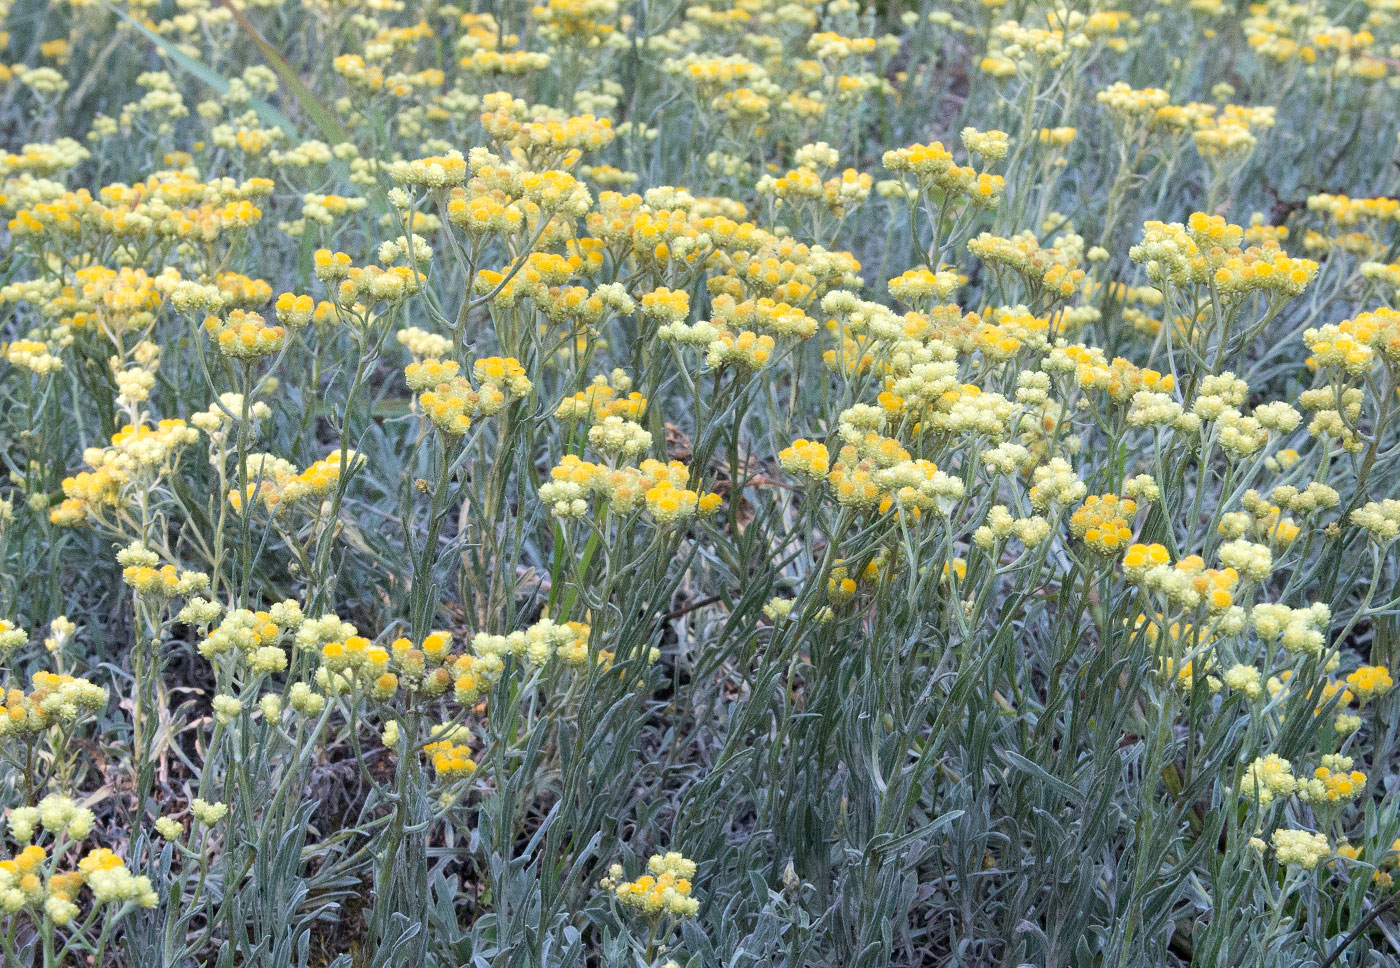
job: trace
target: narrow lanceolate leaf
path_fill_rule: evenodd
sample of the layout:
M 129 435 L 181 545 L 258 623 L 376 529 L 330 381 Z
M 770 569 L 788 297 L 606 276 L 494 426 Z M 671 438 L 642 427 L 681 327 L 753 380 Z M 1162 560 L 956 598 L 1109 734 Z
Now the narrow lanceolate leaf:
M 265 41 L 241 11 L 225 4 L 242 30 L 253 40 L 303 110 L 317 127 L 323 138 L 333 145 L 351 141 L 348 132 L 331 111 L 322 105 L 285 59 Z M 230 80 L 203 63 L 189 56 L 170 40 L 154 32 L 111 3 L 104 0 L 106 7 L 148 39 L 177 66 L 222 95 L 230 90 Z M 265 100 L 250 97 L 248 105 L 264 122 L 276 126 L 293 139 L 300 140 L 304 137 L 296 125 L 287 115 Z M 343 184 L 349 180 L 349 168 L 343 160 L 333 159 L 329 164 Z M 376 194 L 371 197 L 371 208 L 377 217 L 385 212 L 383 198 Z
M 217 0 L 229 12 L 243 34 L 251 40 L 301 108 L 313 122 L 328 143 L 337 144 L 351 141 L 348 131 L 302 80 L 294 67 L 269 43 L 241 10 L 228 0 Z
M 104 2 L 107 9 L 128 24 L 153 44 L 178 67 L 222 95 L 230 90 L 230 81 L 220 73 L 181 50 L 178 45 L 150 29 L 110 2 Z M 286 115 L 271 104 L 261 99 L 253 98 L 248 101 L 249 107 L 265 122 L 276 126 L 292 137 L 298 137 L 297 127 Z

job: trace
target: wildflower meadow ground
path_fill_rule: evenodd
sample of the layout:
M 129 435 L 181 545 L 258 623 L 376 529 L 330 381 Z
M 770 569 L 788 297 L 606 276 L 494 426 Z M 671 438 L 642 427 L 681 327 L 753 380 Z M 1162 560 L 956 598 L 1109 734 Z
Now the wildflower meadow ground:
M 0 0 L 0 958 L 6 968 L 914 968 L 1272 968 L 1400 965 L 1400 160 L 1400 0 L 502 0 Z

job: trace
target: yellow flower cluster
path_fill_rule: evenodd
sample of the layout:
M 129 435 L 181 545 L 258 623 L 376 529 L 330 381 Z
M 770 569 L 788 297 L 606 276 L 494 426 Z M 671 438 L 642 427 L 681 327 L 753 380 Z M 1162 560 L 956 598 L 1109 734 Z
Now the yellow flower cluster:
M 1032 300 L 1037 300 L 1043 295 L 1058 299 L 1067 299 L 1073 295 L 1084 280 L 1085 274 L 1079 267 L 1079 259 L 1071 240 L 1063 237 L 1047 249 L 1039 245 L 1033 233 L 1026 232 L 1007 238 L 984 232 L 968 242 L 968 249 L 980 259 L 995 266 L 1005 266 L 1020 276 L 1027 286 Z
M 153 427 L 147 424 L 124 426 L 112 436 L 112 446 L 105 448 L 91 448 L 84 453 L 84 460 L 92 470 L 80 472 L 62 481 L 65 500 L 49 515 L 54 523 L 64 525 L 80 524 L 90 515 L 101 515 L 104 508 L 117 507 L 124 501 L 129 485 L 147 483 L 170 472 L 181 450 L 197 439 L 198 433 L 179 419 L 162 419 Z
M 1125 550 L 1131 542 L 1132 534 L 1130 524 L 1137 511 L 1136 502 L 1129 498 L 1120 498 L 1113 494 L 1090 495 L 1070 517 L 1070 530 L 1073 535 L 1081 540 L 1094 552 L 1105 555 L 1115 555 Z
M 460 373 L 460 366 L 453 360 L 428 359 L 411 363 L 405 369 L 406 381 L 411 389 L 421 390 L 417 403 L 437 429 L 450 437 L 459 437 L 467 431 L 476 417 L 496 415 L 511 404 L 528 396 L 533 387 L 519 361 L 504 357 L 490 357 L 476 360 L 473 365 L 473 376 L 477 382 L 475 389 Z
M 789 447 L 783 449 L 777 456 L 781 467 L 788 473 L 811 480 L 820 480 L 826 477 L 830 468 L 830 455 L 826 446 L 820 442 L 799 438 Z
M 947 300 L 962 286 L 968 282 L 968 277 L 951 267 L 940 267 L 937 271 L 922 266 L 905 271 L 900 277 L 889 280 L 888 287 L 893 297 L 916 308 L 921 308 Z
M 1325 835 L 1297 829 L 1282 829 L 1274 830 L 1272 841 L 1278 861 L 1286 866 L 1311 870 L 1332 853 L 1331 845 Z
M 696 871 L 696 864 L 675 851 L 649 857 L 646 873 L 633 880 L 626 880 L 621 865 L 613 865 L 601 883 L 602 888 L 612 894 L 624 906 L 649 917 L 668 915 L 680 918 L 694 917 L 699 907 L 698 899 L 692 896 L 692 881 Z
M 1345 677 L 1347 685 L 1352 693 L 1363 703 L 1376 699 L 1386 694 L 1395 686 L 1389 671 L 1384 666 L 1362 666 Z
M 338 487 L 344 467 L 354 467 L 360 459 L 356 452 L 335 450 L 324 458 L 316 461 L 300 471 L 289 461 L 267 454 L 248 454 L 247 465 L 249 482 L 241 492 L 236 488 L 229 491 L 228 500 L 231 508 L 240 512 L 249 507 L 259 507 L 274 513 L 288 514 L 295 508 L 305 509 L 314 515 L 320 511 L 320 502 Z
M 453 639 L 447 632 L 431 632 L 418 646 L 406 637 L 397 638 L 386 648 L 374 644 L 368 639 L 354 633 L 354 627 L 328 616 L 322 618 L 323 630 L 309 637 L 298 634 L 298 646 L 308 643 L 319 651 L 321 665 L 316 671 L 316 684 L 328 694 L 365 691 L 381 702 L 394 697 L 400 689 L 429 698 L 441 697 L 452 686 L 453 676 L 449 666 L 459 658 L 449 651 Z M 324 636 L 344 636 L 324 641 Z
M 1308 361 L 1309 366 L 1342 368 L 1353 376 L 1366 373 L 1378 358 L 1393 369 L 1400 365 L 1400 312 L 1389 307 L 1381 307 L 1334 324 L 1330 323 L 1304 330 L 1303 339 L 1312 354 Z
M 1005 188 L 1005 181 L 1002 176 L 976 170 L 968 166 L 959 166 L 954 162 L 952 154 L 938 141 L 928 145 L 917 144 L 884 152 L 883 166 L 892 173 L 912 176 L 918 192 L 928 192 L 936 188 L 947 195 L 960 198 L 979 206 L 995 206 Z
M 1240 788 L 1243 796 L 1256 800 L 1260 806 L 1267 806 L 1276 798 L 1290 796 L 1297 788 L 1297 781 L 1292 772 L 1292 765 L 1289 760 L 1272 753 L 1255 759 L 1243 772 Z
M 57 926 L 67 925 L 81 914 L 77 902 L 84 887 L 88 888 L 94 905 L 117 904 L 133 901 L 138 907 L 153 908 L 159 901 L 148 877 L 132 875 L 121 858 L 107 848 L 96 848 L 87 852 L 78 862 L 76 870 L 59 871 L 56 857 L 51 858 L 43 846 L 29 844 L 13 857 L 0 860 L 0 911 L 11 914 L 30 907 L 42 911 L 42 916 Z M 35 820 L 41 819 L 46 829 L 65 832 L 77 840 L 83 840 L 91 828 L 92 814 L 63 798 L 48 797 L 36 808 L 22 808 L 11 814 L 12 831 L 33 830 Z M 78 813 L 85 814 L 86 820 L 76 819 Z M 16 837 L 22 841 L 30 839 L 17 833 Z M 30 812 L 35 815 L 33 819 L 22 814 Z
M 270 325 L 257 313 L 236 309 L 229 313 L 226 319 L 215 316 L 206 317 L 204 328 L 215 341 L 220 351 L 231 358 L 248 361 L 275 353 L 282 348 L 286 340 L 286 330 L 280 325 Z
M 1299 798 L 1311 803 L 1332 804 L 1351 801 L 1359 797 L 1364 791 L 1367 780 L 1366 774 L 1353 769 L 1353 758 L 1339 754 L 1330 754 L 1323 757 L 1321 764 L 1315 768 L 1312 777 L 1298 783 Z
M 612 374 L 610 386 L 609 378 L 601 375 L 596 376 L 587 388 L 564 398 L 556 411 L 556 417 L 563 420 L 602 422 L 611 416 L 635 423 L 640 421 L 646 412 L 647 398 L 635 391 L 619 396 L 631 386 L 631 380 L 619 370 Z
M 431 729 L 432 741 L 424 745 L 423 750 L 436 776 L 441 779 L 451 780 L 472 776 L 478 767 L 471 755 L 471 747 L 465 740 L 469 738 L 469 732 L 463 727 L 450 724 L 440 724 Z
M 582 517 L 589 512 L 589 498 L 599 498 L 606 513 L 625 516 L 645 509 L 659 526 L 678 524 L 695 517 L 711 514 L 721 506 L 719 494 L 698 492 L 689 487 L 691 470 L 679 460 L 666 463 L 653 459 L 644 459 L 638 467 L 625 466 L 615 467 L 585 461 L 571 454 L 567 456 L 550 471 L 550 480 L 540 487 L 540 497 L 556 517 L 564 519 Z M 593 430 L 607 428 L 606 421 Z
M 1226 223 L 1223 217 L 1198 212 L 1192 214 L 1187 224 L 1152 221 L 1145 223 L 1143 240 L 1129 251 L 1131 258 L 1145 266 L 1149 278 L 1156 284 L 1181 287 L 1210 285 L 1223 296 L 1240 298 L 1254 292 L 1262 292 L 1274 299 L 1287 300 L 1302 293 L 1318 271 L 1317 262 L 1286 256 L 1273 239 L 1243 250 L 1244 228 Z
M 56 725 L 74 722 L 85 715 L 94 714 L 107 706 L 108 690 L 82 678 L 42 671 L 33 673 L 30 692 L 12 688 L 5 692 L 3 714 L 0 718 L 0 736 L 31 736 L 42 732 Z

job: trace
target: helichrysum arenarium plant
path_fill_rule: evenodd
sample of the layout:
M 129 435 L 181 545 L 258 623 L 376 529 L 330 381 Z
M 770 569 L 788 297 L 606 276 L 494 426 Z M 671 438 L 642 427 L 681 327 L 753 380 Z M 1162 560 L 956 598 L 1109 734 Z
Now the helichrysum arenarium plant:
M 1400 293 L 1400 10 L 1394 3 L 992 0 L 547 0 L 530 3 L 312 0 L 0 1 L 0 812 L 0 953 L 10 966 L 540 966 L 1382 966 L 1400 958 Z

